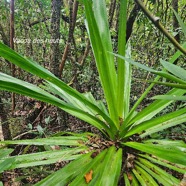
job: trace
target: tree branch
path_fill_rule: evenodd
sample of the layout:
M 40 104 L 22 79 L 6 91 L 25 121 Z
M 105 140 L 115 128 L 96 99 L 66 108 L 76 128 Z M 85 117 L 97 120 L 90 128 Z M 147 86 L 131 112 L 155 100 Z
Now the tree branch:
M 160 18 L 155 16 L 147 9 L 146 8 L 142 1 L 140 0 L 135 0 L 136 4 L 137 3 L 144 13 L 152 22 L 155 26 L 156 27 L 166 36 L 171 43 L 185 55 L 186 55 L 186 49 L 185 49 L 178 43 L 174 37 L 170 35 L 168 31 L 164 28 L 160 21 Z
M 44 22 L 45 22 L 51 18 L 49 17 L 45 17 L 47 18 L 42 18 L 44 19 L 34 21 L 29 24 L 29 27 L 31 27 L 39 23 Z

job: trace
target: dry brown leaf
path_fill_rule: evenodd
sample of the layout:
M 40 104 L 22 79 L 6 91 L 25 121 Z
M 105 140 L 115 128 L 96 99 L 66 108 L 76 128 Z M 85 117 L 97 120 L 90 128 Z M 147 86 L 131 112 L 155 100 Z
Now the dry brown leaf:
M 93 170 L 90 170 L 87 174 L 86 173 L 84 177 L 86 182 L 87 183 L 88 183 L 92 180 Z
M 131 174 L 129 173 L 127 173 L 127 176 L 130 181 L 133 179 Z

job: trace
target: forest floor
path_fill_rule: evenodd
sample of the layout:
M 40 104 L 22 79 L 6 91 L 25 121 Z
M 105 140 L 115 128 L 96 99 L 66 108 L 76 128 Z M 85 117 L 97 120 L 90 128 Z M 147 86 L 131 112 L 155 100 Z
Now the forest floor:
M 17 108 L 13 117 L 9 114 L 9 119 L 11 127 L 12 135 L 12 139 L 31 139 L 41 137 L 46 137 L 56 133 L 65 132 L 75 132 L 77 133 L 88 132 L 96 134 L 101 135 L 99 131 L 93 127 L 84 122 L 79 120 L 74 117 L 67 114 L 62 111 L 60 114 L 62 114 L 62 117 L 57 115 L 58 111 L 55 107 L 45 105 L 37 101 L 31 100 L 26 100 L 29 102 L 25 105 L 19 105 L 19 109 Z M 3 180 L 4 186 L 13 186 L 32 185 L 48 175 L 64 166 L 69 162 L 58 162 L 54 164 L 46 166 L 41 166 L 24 169 L 18 169 L 11 171 L 7 171 L 3 173 Z M 185 124 L 182 124 L 164 131 L 164 132 L 153 134 L 153 138 L 161 139 L 164 138 L 175 140 L 182 140 L 186 142 L 186 128 Z M 35 146 L 25 146 L 17 145 L 11 147 L 15 149 L 12 155 L 16 155 L 26 153 L 31 153 L 43 150 Z M 181 180 L 183 176 L 174 171 L 167 169 L 165 170 Z

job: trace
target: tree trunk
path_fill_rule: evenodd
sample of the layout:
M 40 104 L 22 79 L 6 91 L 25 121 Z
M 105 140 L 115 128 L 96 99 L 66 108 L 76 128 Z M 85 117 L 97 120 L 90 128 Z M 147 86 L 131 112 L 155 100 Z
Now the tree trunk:
M 50 45 L 50 69 L 52 73 L 58 77 L 59 77 L 59 62 L 60 52 L 59 48 L 60 32 L 60 18 L 61 4 L 61 0 L 52 0 L 52 7 L 51 24 L 51 41 L 53 41 Z
M 59 42 L 58 42 L 60 39 L 60 18 L 61 4 L 61 0 L 52 0 L 52 7 L 51 24 L 51 29 L 50 31 L 51 35 L 51 39 L 55 42 L 51 42 L 50 47 L 50 69 L 52 73 L 56 76 L 60 78 L 59 67 L 60 63 L 59 58 L 60 60 L 60 55 Z M 61 109 L 57 109 L 57 121 L 59 125 L 60 125 L 62 130 L 65 130 L 66 128 L 66 120 L 67 114 L 63 111 Z
M 7 140 L 11 139 L 11 133 L 9 128 L 9 124 L 6 112 L 5 113 L 3 103 L 1 98 L 0 96 L 0 140 Z
M 178 31 L 179 27 L 179 24 L 177 19 L 175 15 L 173 14 L 172 20 L 173 24 L 173 28 L 175 32 L 178 32 Z M 178 0 L 172 0 L 172 7 L 178 14 Z M 179 42 L 180 42 L 180 37 L 179 33 L 176 33 L 178 34 L 175 35 L 175 39 Z
M 60 68 L 59 73 L 61 77 L 62 75 L 66 60 L 68 56 L 69 51 L 70 51 L 73 39 L 73 35 L 75 27 L 76 20 L 78 8 L 79 2 L 75 0 L 73 3 L 73 0 L 70 0 L 69 2 L 70 10 L 69 25 L 69 33 L 68 38 L 64 52 L 62 58 L 60 66 Z
M 6 112 L 5 113 L 3 104 L 2 100 L 0 96 L 0 126 L 1 140 L 3 140 L 3 139 L 7 140 L 11 139 L 11 134 L 9 126 L 9 124 Z M 14 0 L 11 0 L 10 3 L 10 46 L 13 50 L 14 48 L 14 40 L 13 42 L 14 36 Z M 12 93 L 12 111 L 14 111 L 15 107 L 15 95 L 16 94 Z M 15 76 L 15 65 L 12 64 L 11 67 L 12 72 L 12 76 Z M 7 39 L 6 38 L 5 44 L 9 44 L 7 43 Z
M 14 49 L 14 37 L 15 33 L 14 28 L 14 0 L 11 0 L 10 3 L 10 48 Z M 16 94 L 12 93 L 12 113 L 14 112 L 15 108 L 15 95 Z M 15 65 L 13 64 L 11 64 L 12 75 L 14 78 L 15 74 Z

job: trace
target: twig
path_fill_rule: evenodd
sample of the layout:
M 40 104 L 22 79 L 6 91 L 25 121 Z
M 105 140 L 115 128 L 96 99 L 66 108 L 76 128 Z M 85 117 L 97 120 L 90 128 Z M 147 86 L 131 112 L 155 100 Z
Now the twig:
M 13 138 L 13 140 L 15 140 L 29 133 L 36 132 L 38 131 L 36 130 L 30 130 L 28 131 L 23 133 Z
M 78 62 L 82 67 L 88 54 L 90 49 L 90 40 L 88 40 L 87 43 L 83 56 L 79 58 L 81 59 L 78 60 Z
M 38 120 L 43 113 L 44 111 L 47 107 L 45 105 L 39 113 L 35 120 L 31 123 L 34 124 L 37 122 L 38 122 Z

